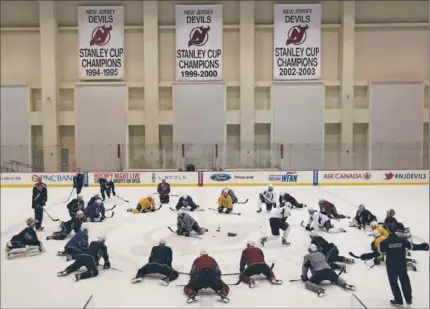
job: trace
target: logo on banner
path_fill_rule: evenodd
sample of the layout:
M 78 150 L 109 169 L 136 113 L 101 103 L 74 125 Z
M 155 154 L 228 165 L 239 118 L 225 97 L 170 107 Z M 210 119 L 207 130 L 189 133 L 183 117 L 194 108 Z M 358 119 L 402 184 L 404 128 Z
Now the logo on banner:
M 101 7 L 97 6 L 83 6 L 78 8 L 79 57 L 79 75 L 80 79 L 123 79 L 124 75 L 124 8 L 121 6 L 105 6 Z
M 152 177 L 151 178 L 153 183 L 156 183 L 161 182 L 164 178 L 167 182 L 172 181 L 185 180 L 187 179 L 186 175 L 159 175 L 158 177 L 156 173 L 152 173 Z
M 91 36 L 90 46 L 97 45 L 97 46 L 101 46 L 105 45 L 109 42 L 111 38 L 111 34 L 110 33 L 112 29 L 112 26 L 106 27 L 108 26 L 102 26 L 94 29 Z
M 274 19 L 274 45 L 273 74 L 275 80 L 300 80 L 321 79 L 321 4 L 275 4 Z
M 307 25 L 303 27 L 301 26 L 295 26 L 290 29 L 288 33 L 288 39 L 286 43 L 286 46 L 291 45 L 289 44 L 299 45 L 303 44 L 306 40 L 307 37 L 306 32 L 309 27 Z
M 107 172 L 109 173 L 94 173 L 94 181 L 95 183 L 99 183 L 99 179 L 102 178 L 107 179 L 110 177 L 112 181 L 116 184 L 139 184 L 143 182 L 143 180 L 141 177 L 141 173 L 135 172 L 119 172 L 111 173 Z
M 282 175 L 269 175 L 269 181 L 272 182 L 298 182 L 298 173 L 296 172 L 287 172 L 286 174 Z
M 426 180 L 427 178 L 427 173 L 395 173 L 389 172 L 391 173 L 385 173 L 385 180 L 391 180 L 395 179 L 406 180 Z
M 227 181 L 231 179 L 231 175 L 227 174 L 213 174 L 209 177 L 214 181 L 220 182 L 224 182 Z
M 342 173 L 324 173 L 323 178 L 323 179 L 334 180 L 356 180 L 358 179 L 369 180 L 373 177 L 372 176 L 370 172 L 359 173 L 349 172 L 346 172 Z
M 176 81 L 194 81 L 223 80 L 222 60 L 223 52 L 223 14 L 222 5 L 176 5 Z
M 190 39 L 188 43 L 188 47 L 193 46 L 202 46 L 206 44 L 209 38 L 209 34 L 208 33 L 211 27 L 207 26 L 200 26 L 202 27 L 197 27 L 192 29 L 190 33 Z

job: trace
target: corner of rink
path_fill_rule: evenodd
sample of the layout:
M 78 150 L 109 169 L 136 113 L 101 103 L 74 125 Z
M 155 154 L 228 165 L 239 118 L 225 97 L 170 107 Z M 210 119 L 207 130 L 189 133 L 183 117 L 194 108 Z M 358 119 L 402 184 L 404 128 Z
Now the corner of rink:
M 170 232 L 165 226 L 175 226 L 176 213 L 168 209 L 178 200 L 173 196 L 169 205 L 163 206 L 159 212 L 134 215 L 125 210 L 135 206 L 138 199 L 154 192 L 154 188 L 118 188 L 117 194 L 131 202 L 126 203 L 118 199 L 107 200 L 107 207 L 117 205 L 114 217 L 102 223 L 88 223 L 90 240 L 94 240 L 101 234 L 105 235 L 112 265 L 122 271 L 100 269 L 98 277 L 76 283 L 70 277 L 57 278 L 56 273 L 68 265 L 62 257 L 56 256 L 56 252 L 63 249 L 66 241 L 45 241 L 46 237 L 58 228 L 58 223 L 44 217 L 45 231 L 38 233 L 47 251 L 38 256 L 5 260 L 1 264 L 1 308 L 34 307 L 83 308 L 90 295 L 94 295 L 86 308 L 172 308 L 185 307 L 186 303 L 182 290 L 176 284 L 186 284 L 189 277 L 182 275 L 167 287 L 161 287 L 156 279 L 149 278 L 140 283 L 132 285 L 130 281 L 139 267 L 146 263 L 152 246 L 163 238 L 173 250 L 173 265 L 178 271 L 188 272 L 194 259 L 198 256 L 200 248 L 205 247 L 218 262 L 224 273 L 238 272 L 240 254 L 249 238 L 257 242 L 260 237 L 270 234 L 268 213 L 256 214 L 257 195 L 264 187 L 234 187 L 239 200 L 249 199 L 248 203 L 235 206 L 235 211 L 240 212 L 241 216 L 226 216 L 207 209 L 215 206 L 221 188 L 215 187 L 172 188 L 173 194 L 187 193 L 206 211 L 191 214 L 200 224 L 210 230 L 202 239 L 180 237 Z M 357 287 L 356 295 L 362 303 L 357 303 L 352 293 L 344 291 L 336 286 L 327 286 L 327 296 L 320 298 L 306 290 L 302 282 L 289 283 L 288 280 L 300 278 L 303 257 L 309 244 L 309 234 L 300 226 L 300 222 L 308 218 L 307 210 L 293 210 L 288 222 L 292 225 L 290 236 L 291 247 L 281 247 L 280 240 L 267 243 L 263 250 L 268 264 L 275 263 L 274 274 L 285 283 L 281 286 L 273 286 L 263 280 L 257 282 L 257 287 L 251 291 L 245 284 L 231 287 L 230 304 L 219 304 L 215 297 L 204 293 L 197 304 L 187 305 L 191 307 L 262 308 L 316 308 L 387 308 L 392 297 L 384 265 L 370 268 L 360 261 L 348 267 L 347 273 L 342 276 L 347 282 Z M 324 198 L 333 202 L 341 213 L 353 215 L 358 204 L 364 204 L 381 219 L 389 207 L 397 211 L 396 217 L 410 227 L 412 234 L 422 241 L 429 239 L 429 188 L 423 186 L 369 187 L 300 187 L 275 188 L 278 192 L 287 191 L 308 206 L 317 206 L 318 198 Z M 1 244 L 4 248 L 7 241 L 24 227 L 25 219 L 33 214 L 29 202 L 30 189 L 1 189 Z M 346 234 L 322 234 L 325 238 L 338 246 L 341 255 L 348 256 L 349 251 L 359 254 L 370 251 L 371 238 L 362 232 L 348 227 L 347 219 L 333 223 L 348 230 Z M 413 252 L 414 257 L 418 260 L 418 272 L 410 272 L 415 308 L 428 308 L 429 273 L 428 252 Z M 51 216 L 64 220 L 68 219 L 65 201 L 70 193 L 70 189 L 54 188 L 49 191 L 49 200 L 46 209 Z M 97 192 L 97 188 L 84 188 L 85 200 Z M 237 282 L 237 276 L 224 276 L 225 283 Z M 22 296 L 23 279 L 31 289 L 26 289 L 25 297 Z M 227 237 L 228 232 L 238 233 L 236 237 Z

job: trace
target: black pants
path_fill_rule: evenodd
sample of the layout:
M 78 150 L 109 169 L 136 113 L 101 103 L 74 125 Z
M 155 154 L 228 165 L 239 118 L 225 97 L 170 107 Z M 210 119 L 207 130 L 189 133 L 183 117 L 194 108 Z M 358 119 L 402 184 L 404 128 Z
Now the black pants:
M 406 302 L 411 303 L 412 301 L 412 291 L 409 277 L 407 273 L 407 269 L 406 265 L 402 266 L 396 265 L 391 266 L 387 264 L 387 273 L 389 281 L 390 286 L 394 297 L 394 300 L 398 303 L 402 304 L 403 300 L 401 292 L 398 283 L 399 279 L 401 286 L 404 298 L 405 298 Z
M 34 210 L 35 218 L 36 222 L 35 226 L 37 230 L 38 229 L 42 227 L 43 217 L 43 206 L 36 206 Z
M 332 283 L 336 283 L 338 279 L 338 275 L 335 273 L 333 269 L 328 269 L 328 268 L 316 272 L 310 279 L 310 281 L 316 284 L 320 284 L 321 282 L 326 280 L 331 282 Z
M 194 278 L 189 281 L 189 283 L 185 286 L 184 291 L 188 295 L 187 291 L 193 291 L 197 293 L 200 289 L 210 288 L 216 292 L 223 291 L 228 295 L 229 290 L 228 286 L 220 279 L 212 269 L 206 268 L 198 272 Z
M 167 194 L 160 194 L 159 197 L 160 203 L 163 204 L 168 204 L 170 200 L 170 196 Z
M 276 203 L 271 203 L 267 202 L 263 196 L 260 196 L 261 203 L 266 205 L 266 209 L 267 211 L 271 211 L 272 208 L 276 206 Z
M 110 199 L 111 192 L 112 191 L 103 187 L 101 187 L 100 190 L 101 195 L 103 202 L 105 199 L 107 194 L 108 199 L 109 197 Z
M 275 277 L 272 271 L 269 266 L 265 263 L 256 263 L 250 265 L 241 273 L 240 278 L 243 282 L 248 283 L 249 283 L 250 277 L 256 275 L 263 274 L 269 280 L 273 279 Z
M 51 239 L 59 240 L 63 240 L 68 236 L 66 235 L 70 234 L 71 230 L 70 231 L 64 222 L 61 225 L 61 230 L 53 233 L 51 236 Z
M 282 219 L 273 217 L 269 219 L 270 226 L 272 234 L 272 235 L 277 236 L 281 235 L 280 234 L 280 230 L 284 230 L 283 231 L 287 230 L 289 226 L 287 222 Z
M 76 187 L 76 193 L 79 194 L 81 193 L 83 186 L 79 186 L 81 185 L 77 186 Z
M 156 263 L 148 263 L 143 266 L 143 267 L 139 269 L 136 275 L 136 278 L 144 277 L 145 275 L 152 274 L 160 274 L 168 277 L 170 281 L 172 281 L 178 278 L 179 274 L 177 271 L 167 265 L 160 264 Z
M 97 264 L 93 256 L 86 254 L 82 254 L 77 256 L 75 262 L 66 268 L 67 273 L 70 273 L 75 271 L 83 267 L 87 268 L 87 271 L 83 273 L 80 275 L 80 279 L 86 279 L 92 277 L 94 277 L 98 275 L 98 271 Z

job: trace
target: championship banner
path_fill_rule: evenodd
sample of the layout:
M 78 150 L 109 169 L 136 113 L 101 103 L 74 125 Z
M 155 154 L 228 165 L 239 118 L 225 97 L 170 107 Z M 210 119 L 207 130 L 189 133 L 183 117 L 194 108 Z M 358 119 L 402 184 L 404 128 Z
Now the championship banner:
M 222 52 L 223 44 L 223 8 L 221 4 L 215 5 L 176 5 L 176 81 L 198 81 L 223 80 Z
M 274 80 L 313 80 L 321 78 L 321 4 L 274 4 L 274 47 L 273 76 Z
M 84 6 L 78 8 L 79 56 L 79 78 L 83 80 L 95 79 L 100 80 L 114 79 L 117 80 L 124 79 L 124 8 L 121 6 Z

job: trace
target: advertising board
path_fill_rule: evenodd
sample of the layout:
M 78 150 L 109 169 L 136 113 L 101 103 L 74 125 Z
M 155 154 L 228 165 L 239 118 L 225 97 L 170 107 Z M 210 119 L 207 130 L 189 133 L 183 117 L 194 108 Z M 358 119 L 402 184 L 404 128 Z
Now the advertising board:
M 429 184 L 429 171 L 423 170 L 384 170 L 380 171 L 370 170 L 357 171 L 318 171 L 318 185 L 322 186 L 327 185 L 341 186 L 358 185 L 412 185 Z
M 265 186 L 271 183 L 276 186 L 294 186 L 313 185 L 313 171 L 255 171 L 231 172 L 225 171 L 227 172 L 204 172 L 203 180 L 204 186 Z

